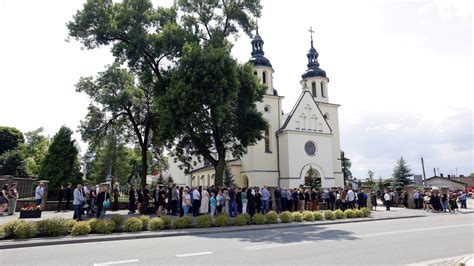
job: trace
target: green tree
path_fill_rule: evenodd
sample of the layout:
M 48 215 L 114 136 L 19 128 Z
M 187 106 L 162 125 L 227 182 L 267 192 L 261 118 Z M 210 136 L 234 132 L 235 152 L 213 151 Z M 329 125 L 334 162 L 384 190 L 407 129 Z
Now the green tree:
M 474 178 L 474 173 L 471 173 L 469 176 L 469 177 Z
M 412 180 L 409 179 L 409 177 L 413 176 L 410 169 L 405 160 L 402 156 L 397 162 L 392 175 L 394 188 L 399 192 L 402 190 L 405 185 L 412 183 Z
M 231 171 L 231 170 L 228 166 L 225 168 L 224 175 L 224 186 L 229 188 L 235 186 L 235 183 L 234 176 Z
M 23 144 L 25 142 L 23 133 L 19 130 L 13 127 L 6 127 L 0 126 L 0 155 L 8 151 L 17 149 L 21 149 Z
M 79 153 L 75 142 L 72 138 L 73 133 L 69 128 L 62 126 L 52 139 L 47 154 L 42 162 L 39 179 L 50 180 L 49 187 L 54 188 L 58 187 L 61 183 L 65 184 L 70 182 L 75 183 L 81 180 Z
M 26 160 L 26 167 L 29 174 L 36 177 L 38 176 L 40 172 L 41 164 L 47 154 L 50 143 L 49 138 L 43 135 L 44 130 L 42 127 L 35 130 L 26 133 L 26 142 L 24 152 Z
M 375 183 L 373 179 L 374 173 L 374 172 L 369 169 L 368 172 L 368 177 L 365 183 L 365 185 L 366 185 L 370 187 L 374 187 L 375 185 Z
M 231 56 L 228 48 L 201 47 L 196 44 L 190 44 L 185 47 L 177 70 L 172 77 L 171 88 L 162 99 L 160 116 L 162 137 L 168 141 L 168 149 L 173 150 L 172 155 L 182 162 L 186 169 L 190 170 L 195 163 L 194 158 L 202 158 L 210 162 L 215 170 L 215 182 L 216 186 L 222 186 L 227 154 L 231 154 L 235 158 L 241 158 L 247 146 L 252 145 L 262 138 L 262 133 L 267 125 L 261 113 L 257 111 L 255 101 L 261 101 L 265 89 L 258 84 L 256 77 L 252 73 L 251 65 L 239 65 Z
M 316 170 L 310 166 L 310 167 L 306 174 L 305 179 L 305 185 L 307 186 L 311 186 L 309 187 L 314 188 L 318 189 L 321 188 L 321 178 Z

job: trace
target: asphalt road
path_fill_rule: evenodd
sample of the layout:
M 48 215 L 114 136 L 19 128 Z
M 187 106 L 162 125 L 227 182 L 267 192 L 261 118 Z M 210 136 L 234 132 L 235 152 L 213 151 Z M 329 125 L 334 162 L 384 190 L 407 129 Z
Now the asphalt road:
M 208 265 L 249 264 L 259 265 L 266 264 L 346 264 L 408 264 L 466 255 L 474 253 L 474 214 L 438 214 L 430 217 L 319 226 L 285 229 L 191 236 L 76 244 L 4 250 L 0 250 L 0 265 L 111 265 L 204 264 Z

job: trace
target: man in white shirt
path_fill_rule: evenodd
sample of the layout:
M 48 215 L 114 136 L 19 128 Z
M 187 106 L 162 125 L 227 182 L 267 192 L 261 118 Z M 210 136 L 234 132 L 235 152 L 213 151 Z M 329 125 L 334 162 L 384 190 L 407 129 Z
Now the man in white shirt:
M 348 206 L 349 208 L 354 209 L 355 207 L 355 193 L 351 190 L 353 189 L 349 189 L 348 193 L 347 191 L 347 195 L 346 198 L 347 196 Z
M 386 210 L 389 211 L 390 211 L 390 207 L 392 198 L 389 192 L 386 189 L 384 196 L 384 202 L 386 206 Z
M 41 205 L 43 197 L 44 197 L 44 185 L 45 184 L 41 183 L 36 187 L 35 192 L 35 202 L 37 206 Z
M 199 208 L 201 200 L 201 196 L 197 188 L 195 187 L 193 190 L 192 194 L 193 202 L 192 200 L 193 216 L 196 217 L 197 217 L 199 213 Z

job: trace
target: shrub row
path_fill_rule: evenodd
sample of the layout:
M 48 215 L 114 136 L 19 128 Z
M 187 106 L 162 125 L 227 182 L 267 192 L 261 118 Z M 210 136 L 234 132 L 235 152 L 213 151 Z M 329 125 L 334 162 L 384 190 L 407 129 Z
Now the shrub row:
M 85 222 L 77 222 L 73 220 L 55 219 L 46 219 L 36 222 L 29 222 L 21 220 L 16 220 L 0 226 L 0 238 L 10 238 L 21 239 L 32 238 L 37 236 L 48 237 L 52 237 L 65 236 L 70 234 L 74 236 L 85 235 L 90 233 L 105 234 L 123 231 L 128 232 L 155 231 L 172 228 L 177 229 L 181 229 L 194 227 L 199 228 L 206 228 L 214 226 L 219 227 L 223 227 L 232 225 L 239 226 L 243 226 L 251 224 L 268 224 L 324 220 L 329 220 L 351 218 L 358 218 L 370 216 L 371 210 L 367 208 L 363 208 L 360 210 L 354 210 L 350 209 L 343 211 L 339 210 L 333 211 L 327 210 L 323 212 L 316 211 L 292 212 L 286 211 L 278 214 L 272 210 L 265 215 L 258 213 L 252 217 L 248 214 L 239 214 L 232 220 L 226 215 L 218 215 L 214 219 L 208 215 L 199 216 L 194 221 L 191 216 L 177 218 L 173 223 L 169 217 L 151 218 L 147 216 L 132 217 L 127 219 L 123 216 L 119 215 L 115 215 L 108 219 L 101 220 L 95 218 Z

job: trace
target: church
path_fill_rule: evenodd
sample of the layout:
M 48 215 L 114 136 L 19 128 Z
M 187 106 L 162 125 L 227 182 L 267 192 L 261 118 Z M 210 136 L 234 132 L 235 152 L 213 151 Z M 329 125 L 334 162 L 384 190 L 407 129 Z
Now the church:
M 254 145 L 247 147 L 247 151 L 241 159 L 230 158 L 226 159 L 228 167 L 237 186 L 241 187 L 258 186 L 293 188 L 309 184 L 308 172 L 319 181 L 322 188 L 343 187 L 344 183 L 340 157 L 340 138 L 339 133 L 338 110 L 339 105 L 329 102 L 328 78 L 325 71 L 321 69 L 318 60 L 318 53 L 313 45 L 313 39 L 311 34 L 311 46 L 306 56 L 308 61 L 307 70 L 302 74 L 300 83 L 301 93 L 290 113 L 284 114 L 282 110 L 282 101 L 284 97 L 279 95 L 273 86 L 273 74 L 274 70 L 270 61 L 265 56 L 263 48 L 264 42 L 260 36 L 258 30 L 251 42 L 252 50 L 249 62 L 253 65 L 253 72 L 267 89 L 262 102 L 257 102 L 257 109 L 261 112 L 268 123 L 268 127 L 264 134 L 264 138 Z M 169 171 L 176 184 L 180 185 L 209 187 L 214 184 L 214 168 L 208 163 L 204 162 L 197 164 L 187 176 L 179 167 L 179 162 L 175 162 L 172 156 L 169 160 Z

